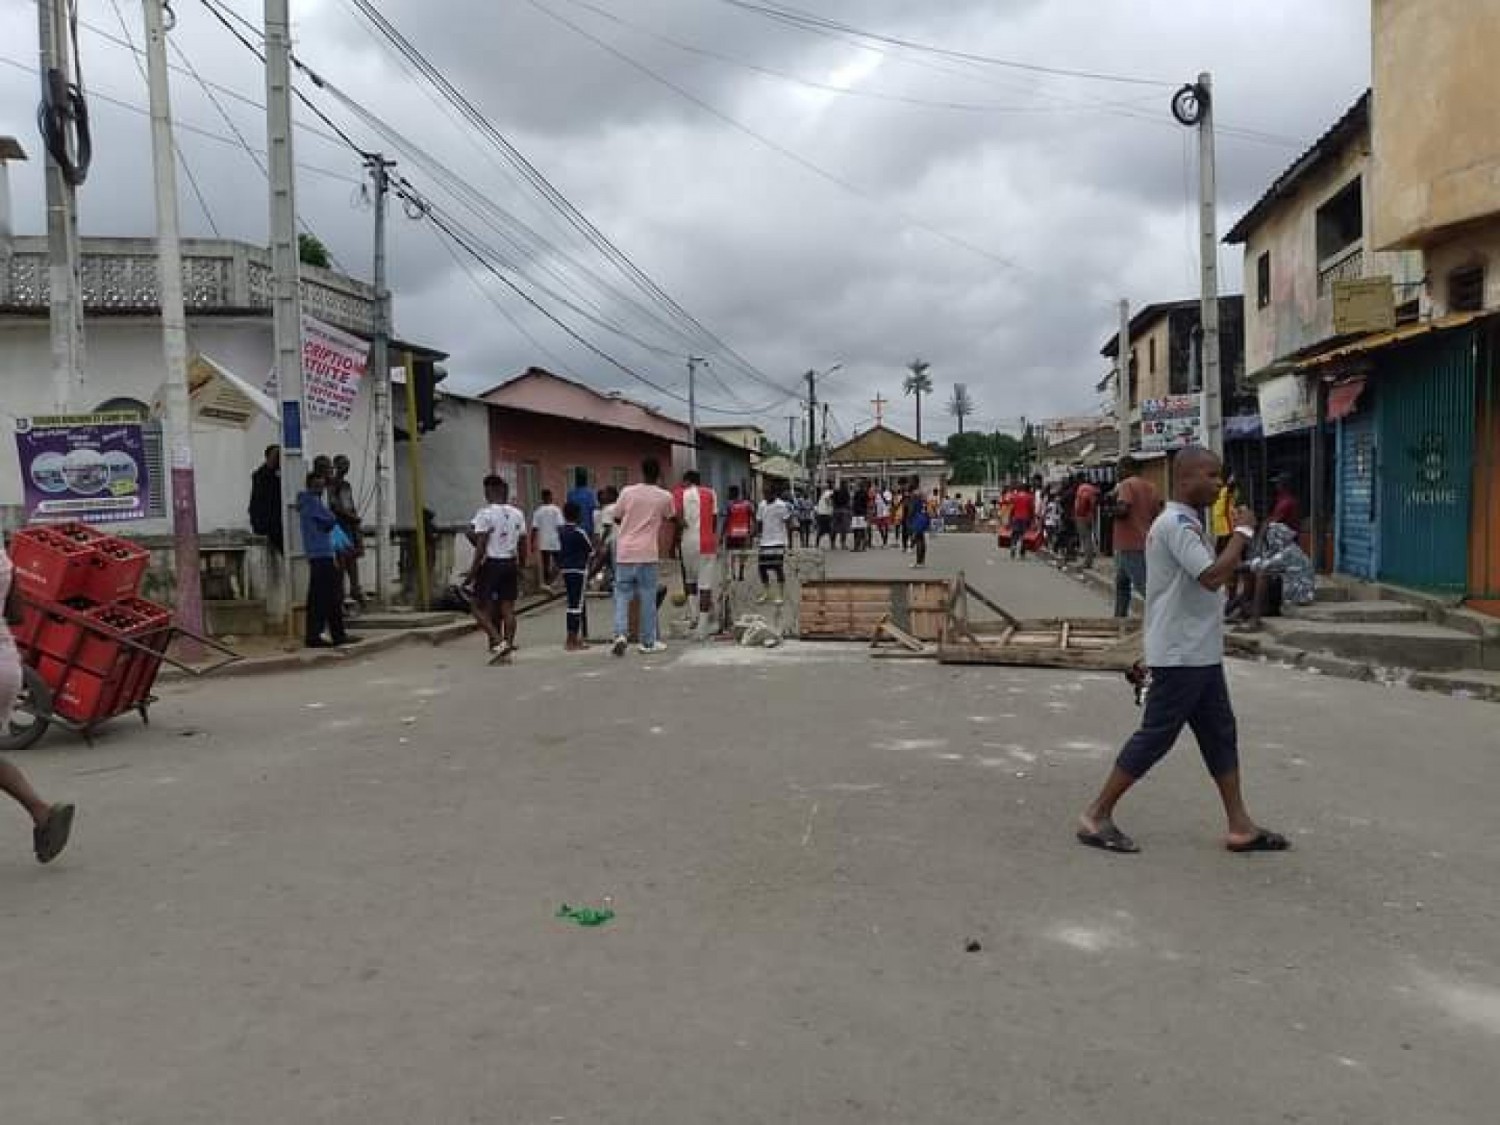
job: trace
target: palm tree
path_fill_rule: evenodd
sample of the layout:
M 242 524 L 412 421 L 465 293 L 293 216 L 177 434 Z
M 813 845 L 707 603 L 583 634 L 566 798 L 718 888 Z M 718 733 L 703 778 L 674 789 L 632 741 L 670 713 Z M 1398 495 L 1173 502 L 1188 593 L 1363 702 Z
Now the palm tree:
M 904 379 L 903 390 L 906 395 L 915 397 L 916 417 L 916 440 L 920 444 L 922 440 L 922 423 L 921 408 L 922 396 L 933 394 L 934 386 L 929 373 L 931 364 L 918 357 L 906 365 L 910 374 Z

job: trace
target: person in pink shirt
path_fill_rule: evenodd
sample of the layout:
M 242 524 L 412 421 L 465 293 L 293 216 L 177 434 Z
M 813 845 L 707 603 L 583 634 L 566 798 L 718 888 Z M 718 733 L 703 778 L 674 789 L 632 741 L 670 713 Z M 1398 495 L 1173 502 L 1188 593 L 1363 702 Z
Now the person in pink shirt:
M 657 635 L 657 603 L 658 573 L 664 529 L 676 524 L 672 494 L 660 487 L 660 465 L 655 459 L 647 459 L 642 466 L 643 482 L 631 485 L 622 490 L 614 509 L 615 531 L 615 636 L 611 651 L 616 656 L 623 656 L 628 646 L 629 612 L 632 600 L 639 599 L 639 651 L 646 655 L 663 652 L 666 648 Z

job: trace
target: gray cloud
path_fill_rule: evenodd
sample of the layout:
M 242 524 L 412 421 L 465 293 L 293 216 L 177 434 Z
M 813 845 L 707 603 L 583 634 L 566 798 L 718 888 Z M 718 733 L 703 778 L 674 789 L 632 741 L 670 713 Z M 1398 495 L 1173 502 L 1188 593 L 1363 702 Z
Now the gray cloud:
M 1213 69 L 1225 133 L 1219 145 L 1224 228 L 1298 152 L 1295 144 L 1252 141 L 1232 133 L 1246 127 L 1307 143 L 1342 112 L 1368 81 L 1367 0 L 1197 7 L 1127 2 L 845 0 L 804 6 L 864 26 L 973 52 L 1161 79 L 1162 88 L 1085 82 L 887 51 L 787 28 L 712 0 L 590 0 L 652 34 L 636 32 L 568 0 L 537 1 L 858 191 L 836 185 L 635 70 L 525 2 L 388 0 L 380 7 L 594 222 L 697 317 L 779 384 L 794 388 L 806 367 L 846 364 L 825 388 L 844 430 L 867 423 L 877 391 L 893 401 L 887 420 L 910 429 L 912 404 L 899 393 L 903 363 L 917 353 L 932 361 L 940 399 L 966 381 L 986 425 L 1088 409 L 1119 294 L 1139 303 L 1190 295 L 1196 283 L 1196 231 L 1184 195 L 1185 137 L 1165 112 L 1171 84 Z M 296 3 L 298 52 L 350 94 L 587 267 L 581 274 L 550 249 L 524 271 L 631 332 L 680 355 L 688 345 L 619 299 L 640 296 L 381 49 L 343 3 Z M 578 346 L 471 263 L 459 266 L 427 225 L 399 220 L 392 225 L 393 277 L 401 332 L 452 351 L 455 382 L 482 387 L 536 362 L 673 406 Z M 153 229 L 146 119 L 96 101 L 99 155 L 81 204 L 85 232 L 123 234 Z M 371 214 L 357 200 L 358 158 L 305 132 L 296 142 L 301 174 L 298 209 L 351 273 L 368 273 Z M 265 240 L 265 181 L 238 147 L 182 130 L 178 141 L 225 236 Z M 205 77 L 260 100 L 264 82 L 253 61 L 195 4 L 179 3 L 177 41 Z M 144 106 L 144 84 L 127 52 L 84 33 L 87 73 L 95 90 Z M 595 343 L 664 386 L 682 389 L 682 365 L 557 310 Z M 0 65 L 0 132 L 15 132 L 34 150 L 35 75 Z M 704 397 L 716 406 L 761 405 L 776 396 L 718 355 Z M 34 7 L 23 0 L 0 0 L 0 54 L 26 65 L 34 58 Z M 179 121 L 218 133 L 229 130 L 190 76 L 176 74 L 172 83 Z M 14 172 L 19 228 L 42 229 L 40 165 Z M 499 248 L 502 239 L 461 208 L 408 153 L 401 168 L 445 207 Z M 263 115 L 221 95 L 226 111 L 255 147 L 263 147 Z M 319 100 L 365 146 L 390 148 L 333 101 Z M 211 232 L 186 183 L 183 221 L 192 235 Z M 905 104 L 899 98 L 1008 107 L 1009 111 L 973 112 Z M 855 91 L 847 96 L 755 72 L 753 66 Z M 923 414 L 929 435 L 951 428 L 936 401 Z M 1225 290 L 1239 289 L 1239 257 L 1223 255 Z M 783 437 L 790 401 L 768 411 L 768 429 Z M 84 16 L 119 35 L 112 12 L 89 6 Z M 138 5 L 121 4 L 138 42 Z M 665 37 L 738 62 L 673 48 Z

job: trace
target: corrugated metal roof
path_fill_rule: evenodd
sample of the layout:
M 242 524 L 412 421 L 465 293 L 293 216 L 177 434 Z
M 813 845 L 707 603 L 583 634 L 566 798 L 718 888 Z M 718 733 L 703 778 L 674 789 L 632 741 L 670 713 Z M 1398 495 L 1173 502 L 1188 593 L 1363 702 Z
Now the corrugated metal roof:
M 1287 168 L 1224 237 L 1223 243 L 1231 245 L 1247 242 L 1250 233 L 1260 225 L 1274 206 L 1295 191 L 1304 180 L 1347 146 L 1352 139 L 1369 130 L 1372 91 L 1366 90 L 1352 107 Z
M 1430 321 L 1401 326 L 1389 331 L 1369 335 L 1358 340 L 1303 359 L 1292 364 L 1291 368 L 1299 371 L 1317 368 L 1401 344 L 1418 337 L 1460 328 L 1479 320 L 1500 315 L 1500 309 L 1456 314 Z

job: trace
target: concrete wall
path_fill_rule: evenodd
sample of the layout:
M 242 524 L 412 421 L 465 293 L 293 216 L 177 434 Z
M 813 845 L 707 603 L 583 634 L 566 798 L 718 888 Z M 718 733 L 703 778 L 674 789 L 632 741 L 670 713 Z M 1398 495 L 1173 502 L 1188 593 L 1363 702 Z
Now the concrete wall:
M 1371 253 L 1374 189 L 1368 173 L 1370 161 L 1366 145 L 1355 145 L 1304 182 L 1297 193 L 1280 203 L 1246 241 L 1244 259 L 1246 373 L 1254 374 L 1279 359 L 1334 336 L 1332 292 L 1320 293 L 1316 224 L 1317 210 L 1356 179 L 1362 177 L 1365 235 L 1362 241 L 1363 263 L 1359 277 L 1391 275 L 1397 283 L 1420 283 L 1424 272 L 1420 253 Z M 1270 253 L 1270 304 L 1262 309 L 1258 300 L 1258 261 L 1265 252 Z M 1419 296 L 1419 289 L 1414 285 L 1396 288 L 1397 303 Z
M 489 405 L 476 400 L 439 395 L 437 410 L 441 423 L 433 432 L 422 435 L 422 457 L 425 504 L 435 515 L 437 525 L 444 528 L 467 523 L 483 502 L 482 478 L 493 471 L 490 438 Z M 398 483 L 396 506 L 398 526 L 409 527 L 415 522 L 410 483 L 410 443 L 405 441 L 395 444 L 395 473 Z M 408 431 L 404 399 L 398 386 L 394 406 L 397 427 Z
M 86 375 L 73 407 L 87 413 L 109 398 L 130 397 L 150 404 L 162 384 L 164 368 L 160 324 L 154 317 L 89 319 L 85 323 Z M 194 427 L 194 446 L 200 531 L 248 531 L 247 511 L 251 474 L 261 461 L 264 447 L 278 440 L 277 426 L 268 419 L 259 419 L 246 430 L 213 426 Z M 49 333 L 46 318 L 0 318 L 0 401 L 8 414 L 20 416 L 53 412 Z M 213 318 L 189 319 L 189 350 L 205 353 L 252 385 L 259 386 L 267 379 L 274 356 L 269 318 Z M 352 479 L 368 524 L 374 525 L 373 493 L 375 462 L 371 396 L 367 386 L 359 394 L 350 423 L 342 429 L 322 419 L 308 419 L 306 445 L 310 453 L 345 454 L 352 460 Z M 22 503 L 17 447 L 8 436 L 0 442 L 0 506 Z M 166 534 L 170 530 L 166 519 L 121 524 L 116 530 L 137 534 Z
M 726 447 L 718 443 L 707 442 L 699 449 L 698 467 L 703 483 L 714 490 L 722 502 L 727 497 L 729 486 L 737 486 L 746 497 L 755 497 L 753 477 L 748 450 Z M 677 483 L 692 464 L 691 449 L 677 445 L 674 449 L 670 483 Z
M 1500 43 L 1500 0 L 1372 0 L 1375 217 L 1374 240 L 1378 248 L 1425 245 L 1440 229 L 1486 217 L 1500 210 L 1500 131 L 1495 128 L 1496 105 L 1500 103 L 1500 70 L 1495 63 L 1496 46 Z
M 1448 283 L 1449 275 L 1454 270 L 1480 264 L 1485 266 L 1484 308 L 1489 309 L 1500 308 L 1500 215 L 1496 220 L 1482 227 L 1467 229 L 1451 239 L 1429 245 L 1425 252 L 1429 279 L 1428 290 L 1434 315 L 1442 316 L 1450 313 Z M 1500 201 L 1500 187 L 1497 187 L 1497 201 Z

